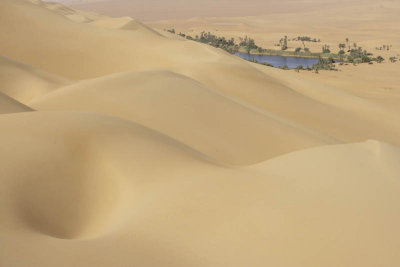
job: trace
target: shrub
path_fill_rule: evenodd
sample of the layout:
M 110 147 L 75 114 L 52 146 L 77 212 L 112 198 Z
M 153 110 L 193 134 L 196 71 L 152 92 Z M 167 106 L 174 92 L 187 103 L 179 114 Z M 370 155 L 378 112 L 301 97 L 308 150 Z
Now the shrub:
M 367 57 L 369 56 L 363 55 L 361 59 L 362 64 L 363 63 L 367 63 L 371 62 L 371 58 Z
M 330 53 L 331 52 L 329 48 L 329 45 L 325 45 L 327 44 L 323 45 L 322 49 L 322 53 Z
M 287 47 L 288 41 L 288 39 L 286 35 L 283 39 L 282 37 L 279 42 L 281 47 L 281 50 L 287 50 L 288 46 Z
M 328 60 L 326 60 L 321 57 L 319 57 L 318 62 L 311 67 L 315 70 L 320 70 L 318 69 L 325 70 L 336 70 L 335 65 L 333 63 L 334 59 L 330 57 Z
M 382 56 L 378 56 L 376 59 L 377 62 L 380 63 L 384 61 L 384 58 Z
M 299 71 L 304 69 L 303 65 L 300 65 L 296 67 L 295 70 L 296 72 L 300 72 Z

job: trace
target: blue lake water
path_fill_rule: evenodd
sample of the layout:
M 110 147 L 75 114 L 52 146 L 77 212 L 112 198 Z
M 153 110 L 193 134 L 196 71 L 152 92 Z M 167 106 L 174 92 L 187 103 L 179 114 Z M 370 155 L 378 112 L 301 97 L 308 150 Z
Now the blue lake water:
M 261 63 L 268 63 L 272 65 L 277 68 L 282 67 L 286 65 L 291 69 L 293 69 L 302 64 L 305 69 L 307 66 L 311 67 L 318 62 L 318 59 L 312 58 L 287 57 L 277 56 L 255 55 L 253 55 L 245 53 L 235 53 L 235 55 L 247 60 L 253 60 L 253 56 L 256 61 L 257 61 Z

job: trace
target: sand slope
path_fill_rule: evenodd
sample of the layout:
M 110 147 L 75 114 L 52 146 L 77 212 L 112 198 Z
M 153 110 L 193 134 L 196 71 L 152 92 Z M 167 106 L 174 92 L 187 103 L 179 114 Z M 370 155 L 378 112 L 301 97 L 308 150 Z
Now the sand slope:
M 32 111 L 33 109 L 17 101 L 12 98 L 7 96 L 0 92 L 0 114 L 11 113 L 24 112 L 28 111 Z
M 64 78 L 46 72 L 28 65 L 0 55 L 0 92 L 1 92 L 23 103 L 27 103 L 36 97 L 43 95 L 57 88 L 65 85 L 71 83 L 71 82 Z
M 288 0 L 250 0 L 246 1 L 234 0 L 221 0 L 217 1 L 211 0 L 205 0 L 201 1 L 193 0 L 186 0 L 183 5 L 183 1 L 177 0 L 162 1 L 154 0 L 56 0 L 80 9 L 90 10 L 114 16 L 131 16 L 146 21 L 153 20 L 202 17 L 225 17 L 266 14 L 280 14 L 288 12 L 314 11 L 324 9 L 330 9 L 343 6 L 351 6 L 364 5 L 369 0 L 334 0 L 316 1 L 298 0 L 294 1 Z
M 160 34 L 130 18 L 110 18 L 36 0 L 0 0 L 0 183 L 0 266 L 15 267 L 173 266 L 233 266 L 286 266 L 315 267 L 359 266 L 374 267 L 400 265 L 400 214 L 400 142 L 399 110 L 386 102 L 337 88 L 328 83 L 246 62 L 211 47 Z
M 228 169 L 212 163 L 198 153 L 164 136 L 130 122 L 102 115 L 72 112 L 35 112 L 0 116 L 0 122 L 4 129 L 0 134 L 2 140 L 9 140 L 2 147 L 0 157 L 3 165 L 0 223 L 3 246 L 0 259 L 3 266 L 123 266 L 130 265 L 153 266 L 261 266 L 269 265 L 286 266 L 320 266 L 357 265 L 368 266 L 397 265 L 400 261 L 398 254 L 400 233 L 397 226 L 400 222 L 398 202 L 400 186 L 398 179 L 400 150 L 393 146 L 374 141 L 364 143 L 321 147 L 289 154 L 252 167 Z M 16 145 L 25 147 L 24 153 L 15 150 Z M 30 249 L 17 250 L 22 244 Z
M 365 108 L 365 101 L 356 97 L 349 97 L 352 107 L 321 102 L 321 97 L 316 99 L 289 86 L 285 79 L 277 78 L 273 69 L 265 68 L 261 71 L 245 62 L 218 49 L 188 41 L 171 40 L 144 28 L 138 31 L 117 31 L 73 22 L 58 14 L 20 0 L 15 1 L 3 0 L 2 5 L 7 4 L 11 11 L 6 13 L 1 18 L 20 29 L 8 34 L 5 29 L 0 34 L 6 40 L 0 44 L 0 52 L 65 77 L 73 79 L 85 79 L 118 72 L 154 69 L 167 69 L 189 77 L 207 86 L 265 111 L 270 112 L 339 140 L 353 142 L 374 138 L 399 145 L 400 125 L 391 123 L 398 116 L 384 111 L 380 108 Z M 27 22 L 28 27 L 22 28 L 15 18 L 22 16 Z M 15 45 L 19 42 L 29 42 L 30 46 L 24 47 Z M 24 10 L 28 11 L 36 16 L 24 16 Z M 33 39 L 37 35 L 41 35 L 43 39 Z M 52 20 L 52 24 L 46 23 L 45 20 Z M 375 110 L 380 110 L 378 116 Z M 381 120 L 382 116 L 388 120 Z
M 31 106 L 39 110 L 82 110 L 109 114 L 136 122 L 168 135 L 217 160 L 229 164 L 247 164 L 259 162 L 271 157 L 303 148 L 336 142 L 335 140 L 276 115 L 257 111 L 205 87 L 199 83 L 184 76 L 168 71 L 149 71 L 145 72 L 133 72 L 117 74 L 83 82 L 59 89 L 31 103 Z

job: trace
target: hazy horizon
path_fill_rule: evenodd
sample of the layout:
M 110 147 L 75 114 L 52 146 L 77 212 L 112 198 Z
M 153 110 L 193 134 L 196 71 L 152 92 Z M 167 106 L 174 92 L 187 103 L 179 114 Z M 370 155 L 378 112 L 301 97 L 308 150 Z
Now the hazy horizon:
M 367 1 L 355 0 L 350 1 L 336 0 L 323 1 L 325 2 L 304 0 L 297 1 L 289 0 L 252 0 L 248 1 L 234 0 L 206 0 L 202 1 L 194 0 L 171 0 L 167 1 L 153 0 L 58 0 L 53 1 L 60 2 L 68 5 L 74 8 L 96 12 L 116 17 L 123 16 L 130 16 L 143 21 L 148 21 L 174 19 L 185 19 L 195 17 L 213 17 L 248 16 L 279 13 L 287 13 L 301 11 L 312 11 L 344 4 L 349 5 L 353 3 L 364 3 Z

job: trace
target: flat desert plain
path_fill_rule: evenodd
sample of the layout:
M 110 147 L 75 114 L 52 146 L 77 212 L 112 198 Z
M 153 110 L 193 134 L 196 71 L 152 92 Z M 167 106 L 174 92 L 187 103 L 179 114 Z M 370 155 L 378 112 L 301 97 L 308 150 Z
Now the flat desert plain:
M 177 266 L 221 267 L 274 266 L 279 267 L 400 266 L 400 232 L 400 63 L 389 62 L 340 66 L 338 71 L 309 72 L 277 69 L 245 61 L 220 49 L 178 37 L 162 30 L 171 27 L 186 33 L 215 30 L 222 37 L 250 35 L 265 48 L 284 35 L 312 35 L 332 45 L 346 37 L 372 51 L 376 45 L 391 44 L 391 50 L 380 53 L 386 58 L 400 53 L 398 2 L 330 2 L 326 9 L 321 1 L 311 1 L 313 8 L 295 8 L 264 15 L 250 13 L 248 17 L 229 16 L 168 19 L 156 14 L 155 21 L 143 23 L 128 16 L 114 17 L 38 0 L 0 0 L 0 266 L 11 267 Z

